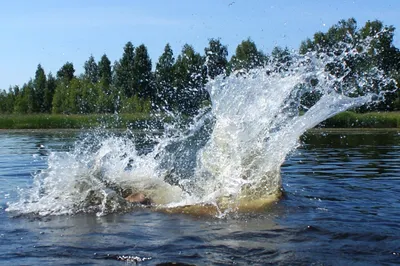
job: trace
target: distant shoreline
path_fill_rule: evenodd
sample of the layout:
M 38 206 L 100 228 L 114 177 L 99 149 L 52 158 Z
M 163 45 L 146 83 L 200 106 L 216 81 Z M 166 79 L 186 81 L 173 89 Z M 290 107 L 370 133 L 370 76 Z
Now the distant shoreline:
M 122 128 L 138 129 L 145 128 L 146 122 L 154 120 L 149 114 L 141 113 L 133 114 L 119 114 L 118 116 L 111 114 L 66 115 L 54 114 L 40 114 L 18 115 L 14 114 L 6 115 L 0 115 L 0 130 L 38 130 L 49 129 L 78 130 L 102 127 L 112 129 L 124 129 Z M 331 129 L 335 130 L 346 129 L 355 129 L 359 128 L 368 129 L 383 129 L 385 128 L 400 129 L 400 112 L 380 112 L 356 113 L 347 111 L 339 114 L 323 122 L 315 128 L 320 129 Z
M 339 114 L 321 123 L 318 127 L 329 128 L 384 128 L 400 128 L 400 112 L 376 112 L 358 113 L 347 111 Z
M 16 130 L 21 129 L 78 129 L 76 130 L 101 127 L 108 128 L 143 128 L 145 123 L 151 120 L 151 116 L 146 113 L 134 113 L 132 114 L 121 114 L 117 115 L 111 114 L 88 114 L 80 115 L 72 114 L 74 115 L 52 114 L 20 114 L 0 115 L 0 129 Z

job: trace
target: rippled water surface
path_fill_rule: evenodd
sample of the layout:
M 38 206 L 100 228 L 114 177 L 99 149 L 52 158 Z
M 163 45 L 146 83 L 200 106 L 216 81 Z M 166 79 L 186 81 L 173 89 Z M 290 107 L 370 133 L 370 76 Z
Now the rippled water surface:
M 66 131 L 60 132 L 0 132 L 0 264 L 19 265 L 70 265 L 74 264 L 125 265 L 127 257 L 131 264 L 152 265 L 168 262 L 176 262 L 199 265 L 224 265 L 228 264 L 251 265 L 279 264 L 286 265 L 359 265 L 396 264 L 400 262 L 400 132 L 390 130 L 368 131 L 352 130 L 345 132 L 331 132 L 313 131 L 302 138 L 303 145 L 288 157 L 282 167 L 282 181 L 285 194 L 284 198 L 261 213 L 233 215 L 222 219 L 210 217 L 176 214 L 168 214 L 140 208 L 128 213 L 114 213 L 99 217 L 93 214 L 85 214 L 53 216 L 15 215 L 5 211 L 8 202 L 17 202 L 19 191 L 32 185 L 34 172 L 47 167 L 46 159 L 49 151 L 68 151 L 80 133 Z

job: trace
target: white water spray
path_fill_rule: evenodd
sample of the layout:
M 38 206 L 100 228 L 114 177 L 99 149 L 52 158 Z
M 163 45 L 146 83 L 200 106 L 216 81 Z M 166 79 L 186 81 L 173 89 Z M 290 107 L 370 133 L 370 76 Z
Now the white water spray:
M 298 146 L 299 137 L 307 130 L 337 113 L 367 103 L 380 96 L 370 91 L 377 79 L 384 86 L 388 81 L 377 69 L 371 69 L 353 82 L 351 86 L 343 84 L 348 72 L 342 62 L 346 55 L 360 56 L 357 51 L 352 50 L 336 55 L 329 56 L 319 54 L 293 55 L 291 64 L 282 70 L 275 61 L 246 73 L 237 72 L 227 76 L 220 76 L 206 84 L 213 105 L 198 116 L 190 126 L 183 130 L 166 124 L 167 132 L 161 136 L 155 135 L 147 136 L 157 144 L 147 153 L 139 153 L 132 139 L 125 135 L 107 134 L 95 132 L 76 144 L 71 152 L 52 152 L 48 159 L 48 168 L 35 176 L 32 188 L 23 192 L 19 201 L 9 204 L 8 210 L 19 213 L 56 214 L 71 214 L 79 212 L 95 212 L 99 214 L 131 210 L 132 205 L 124 200 L 127 193 L 142 192 L 151 198 L 156 205 L 166 208 L 186 205 L 203 204 L 234 206 L 242 200 L 251 201 L 278 196 L 281 186 L 280 168 L 287 155 Z M 327 65 L 340 63 L 345 70 L 342 75 L 334 75 L 327 71 Z M 308 109 L 302 105 L 302 100 L 307 93 L 318 95 L 317 100 Z M 362 89 L 362 95 L 355 95 Z

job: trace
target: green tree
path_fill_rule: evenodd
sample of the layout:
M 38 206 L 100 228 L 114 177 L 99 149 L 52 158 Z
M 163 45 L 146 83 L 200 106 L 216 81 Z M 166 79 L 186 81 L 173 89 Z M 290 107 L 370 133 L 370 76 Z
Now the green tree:
M 143 43 L 135 49 L 134 66 L 134 87 L 138 93 L 139 97 L 145 99 L 145 98 L 154 99 L 155 94 L 152 87 L 152 64 L 150 58 L 148 54 L 147 48 Z
M 92 54 L 84 64 L 84 77 L 93 83 L 94 83 L 98 82 L 99 78 L 99 68 L 93 56 Z
M 382 22 L 378 20 L 373 21 L 367 21 L 364 27 L 359 30 L 359 34 L 362 39 L 373 38 L 371 42 L 371 46 L 369 50 L 369 54 L 371 55 L 372 62 L 371 63 L 378 66 L 382 69 L 388 72 L 395 72 L 400 69 L 400 63 L 399 50 L 393 45 L 395 28 L 392 26 L 384 26 Z
M 98 74 L 100 81 L 102 81 L 104 86 L 110 86 L 112 82 L 112 75 L 111 62 L 108 58 L 106 54 L 104 54 L 98 64 Z
M 123 97 L 122 102 L 121 112 L 124 113 L 149 113 L 151 109 L 151 103 L 149 99 L 142 99 L 137 96 L 139 95 L 133 95 L 135 96 L 129 98 L 125 97 Z
M 274 64 L 275 67 L 277 72 L 283 71 L 287 71 L 289 66 L 291 65 L 292 59 L 291 54 L 288 48 L 287 47 L 283 48 L 282 48 L 278 46 L 274 47 L 271 53 L 271 59 Z
M 65 104 L 68 93 L 67 91 L 68 89 L 68 85 L 63 82 L 59 82 L 56 87 L 54 95 L 52 101 L 52 113 L 57 114 L 64 113 Z
M 209 42 L 209 46 L 205 48 L 206 61 L 207 73 L 208 77 L 212 79 L 217 76 L 225 72 L 227 67 L 228 61 L 227 59 L 228 55 L 228 51 L 227 46 L 221 44 L 220 40 L 218 39 L 210 39 Z
M 66 97 L 63 102 L 62 107 L 63 105 L 63 113 L 68 114 L 73 114 L 80 113 L 80 110 L 82 110 L 82 106 L 81 91 L 82 87 L 81 80 L 77 78 L 73 78 L 68 85 L 66 89 Z
M 165 108 L 168 110 L 172 110 L 175 104 L 176 100 L 175 95 L 175 91 L 173 86 L 174 84 L 174 69 L 175 59 L 170 45 L 166 44 L 163 54 L 160 56 L 155 69 L 155 84 L 157 93 L 158 101 L 157 100 L 158 106 Z
M 396 79 L 400 69 L 400 55 L 399 51 L 393 44 L 394 30 L 394 26 L 384 26 L 382 22 L 377 20 L 373 21 L 367 21 L 364 27 L 357 29 L 357 24 L 355 18 L 351 18 L 347 20 L 342 20 L 328 29 L 327 33 L 318 32 L 314 34 L 313 39 L 308 39 L 301 44 L 300 48 L 300 52 L 304 54 L 310 51 L 315 51 L 318 53 L 323 53 L 327 56 L 331 56 L 331 62 L 325 67 L 331 74 L 342 78 L 337 87 L 343 91 L 349 88 L 353 95 L 360 95 L 370 92 L 380 93 L 380 90 L 388 91 L 396 89 L 394 84 L 390 84 L 386 87 L 378 86 L 380 82 L 379 76 L 369 78 L 368 82 L 359 83 L 359 79 L 365 76 L 365 73 L 372 71 L 376 68 L 381 69 L 387 75 Z M 385 100 L 373 108 L 380 110 L 394 110 L 400 100 L 398 92 L 389 92 L 385 94 Z M 359 108 L 359 110 L 364 111 L 365 107 Z M 359 53 L 353 53 L 356 49 Z
M 16 100 L 19 95 L 21 90 L 20 90 L 19 86 L 15 85 L 15 86 L 9 88 L 9 92 L 7 94 L 7 98 L 6 107 L 7 113 L 13 113 L 15 109 Z
M 132 97 L 136 92 L 134 75 L 134 71 L 135 63 L 134 64 L 135 56 L 135 51 L 134 47 L 130 41 L 125 45 L 123 54 L 121 58 L 118 63 L 114 64 L 115 74 L 115 84 L 116 88 L 122 91 L 124 95 L 128 97 Z
M 36 73 L 35 74 L 35 78 L 33 82 L 34 86 L 35 94 L 35 105 L 38 109 L 34 111 L 37 111 L 42 113 L 46 111 L 45 100 L 45 93 L 47 85 L 47 81 L 46 76 L 44 70 L 41 66 L 40 63 L 37 67 Z
M 207 100 L 208 95 L 204 88 L 204 86 L 206 79 L 206 71 L 204 67 L 204 58 L 194 50 L 192 46 L 185 44 L 180 55 L 178 57 L 174 66 L 175 74 L 175 86 L 177 90 L 177 106 L 179 111 L 188 115 L 192 115 L 195 114 L 205 100 Z
M 69 62 L 68 62 L 64 64 L 57 73 L 57 78 L 59 81 L 68 83 L 74 78 L 74 74 L 75 70 L 73 64 Z
M 112 86 L 112 72 L 111 63 L 106 54 L 104 54 L 98 64 L 99 74 L 99 80 L 100 82 L 96 85 L 97 89 L 98 95 L 96 112 L 104 113 L 115 112 L 115 101 L 117 101 L 117 97 L 115 87 Z
M 303 54 L 309 51 L 320 51 L 318 52 L 327 51 L 331 51 L 333 48 L 337 50 L 339 48 L 337 44 L 343 43 L 352 44 L 356 43 L 358 38 L 357 27 L 357 21 L 353 18 L 346 20 L 341 20 L 336 24 L 329 28 L 326 33 L 318 32 L 314 34 L 313 40 L 307 39 L 301 43 L 299 51 Z
M 101 93 L 101 88 L 99 83 L 93 83 L 89 80 L 85 79 L 83 80 L 77 80 L 76 87 L 71 86 L 76 92 L 76 100 L 77 108 L 76 112 L 85 114 L 98 112 L 100 111 L 97 105 L 99 100 L 99 96 Z
M 118 102 L 118 94 L 115 93 L 115 88 L 111 86 L 107 86 L 102 83 L 104 82 L 100 82 L 96 84 L 95 89 L 96 87 L 97 98 L 95 112 L 102 113 L 112 113 L 116 111 L 118 111 L 118 107 L 116 106 Z
M 19 93 L 19 87 L 17 86 L 11 87 L 10 85 L 8 92 L 5 90 L 0 90 L 0 113 L 5 114 L 9 114 L 13 112 L 14 112 L 14 108 L 16 97 Z
M 258 67 L 262 66 L 266 63 L 267 59 L 266 55 L 261 51 L 258 50 L 255 43 L 252 40 L 248 39 L 240 43 L 237 47 L 235 53 L 232 57 L 229 63 L 230 69 L 231 71 L 238 70 L 247 70 Z
M 8 112 L 7 108 L 6 107 L 7 97 L 8 95 L 6 91 L 5 90 L 1 90 L 0 93 L 0 113 L 2 113 L 3 114 Z
M 72 63 L 66 62 L 60 69 L 57 73 L 57 85 L 54 94 L 52 104 L 52 112 L 55 113 L 67 113 L 67 114 L 75 112 L 76 108 L 76 104 L 75 100 L 76 96 L 76 91 L 69 86 L 71 82 L 75 79 L 74 74 L 75 70 Z
M 35 102 L 35 94 L 34 85 L 32 80 L 28 81 L 30 82 L 24 84 L 22 87 L 21 91 L 16 98 L 14 108 L 14 112 L 17 113 L 23 114 L 30 113 L 28 114 L 34 113 L 36 109 Z
M 52 104 L 53 98 L 56 88 L 57 84 L 56 85 L 56 80 L 52 74 L 53 73 L 49 73 L 47 78 L 47 82 L 44 94 L 44 100 L 43 102 L 44 112 L 51 112 L 52 108 Z
M 400 50 L 393 45 L 395 28 L 392 26 L 384 26 L 382 22 L 378 20 L 373 21 L 367 21 L 363 28 L 359 30 L 360 37 L 363 39 L 372 38 L 371 47 L 368 51 L 370 55 L 368 62 L 371 66 L 376 66 L 383 70 L 388 75 L 392 77 L 397 83 L 397 87 L 400 83 Z M 391 91 L 385 94 L 385 100 L 376 105 L 376 109 L 381 110 L 400 110 L 400 91 L 396 89 L 394 83 L 385 89 Z

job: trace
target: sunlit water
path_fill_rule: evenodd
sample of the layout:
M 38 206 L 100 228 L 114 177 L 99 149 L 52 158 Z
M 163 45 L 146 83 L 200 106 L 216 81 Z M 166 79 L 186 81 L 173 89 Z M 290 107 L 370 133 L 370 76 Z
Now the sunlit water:
M 164 262 L 179 262 L 201 265 L 217 264 L 261 265 L 270 264 L 360 265 L 397 264 L 400 260 L 400 141 L 399 131 L 385 131 L 314 132 L 305 136 L 300 147 L 286 159 L 282 167 L 281 175 L 285 196 L 262 212 L 233 215 L 222 218 L 163 213 L 144 208 L 137 207 L 126 213 L 115 212 L 104 216 L 83 213 L 74 215 L 44 216 L 33 214 L 20 215 L 6 212 L 7 202 L 19 202 L 18 190 L 32 186 L 35 172 L 48 167 L 49 152 L 64 152 L 73 148 L 76 138 L 82 138 L 80 132 L 38 132 L 0 133 L 0 172 L 0 264 L 19 265 L 69 265 L 73 264 L 126 265 L 118 256 L 129 256 L 133 259 L 148 259 L 140 265 L 153 265 Z

